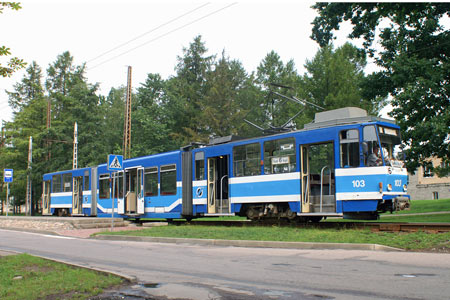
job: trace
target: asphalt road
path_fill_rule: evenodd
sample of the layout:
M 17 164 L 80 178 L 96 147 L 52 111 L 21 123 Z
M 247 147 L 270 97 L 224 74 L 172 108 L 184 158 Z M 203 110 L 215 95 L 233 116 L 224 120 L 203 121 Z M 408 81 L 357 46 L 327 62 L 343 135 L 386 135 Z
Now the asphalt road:
M 73 238 L 4 230 L 0 230 L 0 249 L 22 252 L 86 266 L 108 270 L 136 277 L 139 283 L 132 292 L 178 299 L 347 299 L 450 299 L 450 254 L 343 250 L 305 250 L 226 247 L 138 242 L 109 241 Z

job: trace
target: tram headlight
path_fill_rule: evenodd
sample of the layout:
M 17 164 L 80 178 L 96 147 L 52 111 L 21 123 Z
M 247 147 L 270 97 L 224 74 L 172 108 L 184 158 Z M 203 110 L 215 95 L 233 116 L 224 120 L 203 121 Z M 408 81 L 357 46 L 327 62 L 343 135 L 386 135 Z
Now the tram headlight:
M 405 183 L 403 186 L 403 191 L 406 192 L 407 192 L 407 186 Z
M 388 191 L 392 191 L 392 185 L 391 184 L 387 184 L 387 189 Z

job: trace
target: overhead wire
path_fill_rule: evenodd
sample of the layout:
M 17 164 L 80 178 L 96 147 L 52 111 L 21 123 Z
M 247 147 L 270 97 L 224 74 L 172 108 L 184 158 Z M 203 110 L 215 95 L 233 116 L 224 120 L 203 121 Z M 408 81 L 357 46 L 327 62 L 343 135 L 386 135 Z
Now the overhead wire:
M 102 57 L 138 39 L 161 28 L 192 13 L 210 4 L 210 2 L 206 3 L 178 16 L 154 28 L 129 40 L 111 49 L 106 51 L 91 59 L 86 62 L 89 63 Z
M 213 15 L 222 11 L 232 6 L 237 4 L 237 2 L 228 5 L 212 12 L 205 15 L 192 21 L 178 27 L 172 30 L 158 36 L 148 41 L 128 50 L 117 55 L 98 64 L 92 67 L 88 67 L 88 71 L 96 68 L 106 63 L 126 54 L 146 45 L 157 40 L 177 31 L 182 29 L 195 23 Z

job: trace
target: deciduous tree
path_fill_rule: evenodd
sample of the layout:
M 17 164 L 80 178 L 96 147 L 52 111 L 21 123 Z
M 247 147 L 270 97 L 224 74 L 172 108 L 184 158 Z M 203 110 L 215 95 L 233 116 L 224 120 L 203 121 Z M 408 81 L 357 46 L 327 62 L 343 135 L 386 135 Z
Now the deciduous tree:
M 2 66 L 1 62 L 0 65 L 0 76 L 5 77 L 9 77 L 16 71 L 26 66 L 26 63 L 21 59 L 17 57 L 12 57 L 6 64 L 6 66 Z M 0 14 L 2 14 L 5 7 L 13 9 L 13 10 L 17 10 L 21 9 L 20 3 L 14 2 L 0 2 Z M 11 55 L 11 49 L 5 46 L 0 46 L 0 57 L 3 56 L 7 56 Z
M 442 22 L 450 16 L 450 4 L 446 3 L 317 3 L 314 7 L 320 15 L 313 22 L 312 38 L 325 47 L 333 38 L 333 31 L 338 30 L 342 22 L 351 22 L 352 29 L 349 38 L 362 38 L 364 50 L 373 58 L 381 70 L 370 75 L 365 83 L 368 96 L 377 97 L 391 96 L 393 109 L 390 115 L 396 119 L 401 128 L 408 169 L 413 171 L 431 157 L 440 157 L 448 167 L 450 160 L 450 105 L 449 64 L 450 49 L 448 45 L 450 31 Z M 449 173 L 450 168 L 438 169 L 441 175 Z

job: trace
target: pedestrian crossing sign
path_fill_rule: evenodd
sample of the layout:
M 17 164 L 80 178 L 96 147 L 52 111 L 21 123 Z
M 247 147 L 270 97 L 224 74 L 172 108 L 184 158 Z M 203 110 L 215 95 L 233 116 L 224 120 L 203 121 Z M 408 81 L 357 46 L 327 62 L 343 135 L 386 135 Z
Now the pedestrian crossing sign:
M 121 155 L 115 155 L 111 154 L 109 155 L 108 156 L 107 169 L 110 171 L 119 171 L 123 169 L 123 156 Z

